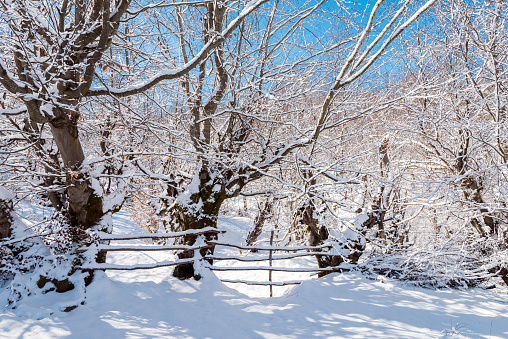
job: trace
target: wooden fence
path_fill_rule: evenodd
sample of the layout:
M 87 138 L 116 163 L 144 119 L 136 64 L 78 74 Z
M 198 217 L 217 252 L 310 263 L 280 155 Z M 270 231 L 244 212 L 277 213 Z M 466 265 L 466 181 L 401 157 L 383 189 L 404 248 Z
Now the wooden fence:
M 83 270 L 127 270 L 150 269 L 162 267 L 176 266 L 182 264 L 205 260 L 221 261 L 228 260 L 243 262 L 251 262 L 267 263 L 267 265 L 245 266 L 231 266 L 227 267 L 212 265 L 205 261 L 205 266 L 213 271 L 268 271 L 268 281 L 256 281 L 221 279 L 221 281 L 228 283 L 240 283 L 250 285 L 260 285 L 269 286 L 271 298 L 273 294 L 273 286 L 283 286 L 301 284 L 301 280 L 278 282 L 272 281 L 272 272 L 331 272 L 340 270 L 335 267 L 322 268 L 316 267 L 272 267 L 273 261 L 280 260 L 288 260 L 305 256 L 324 255 L 331 255 L 326 250 L 331 248 L 332 245 L 287 247 L 273 246 L 273 230 L 270 237 L 270 246 L 248 246 L 203 239 L 195 246 L 181 245 L 119 245 L 103 244 L 93 245 L 77 250 L 82 253 L 89 251 L 94 252 L 104 251 L 108 252 L 121 251 L 195 251 L 195 257 L 191 258 L 148 264 L 124 265 L 89 263 L 77 268 Z M 217 234 L 226 232 L 211 228 L 170 233 L 126 235 L 113 235 L 104 233 L 99 235 L 100 241 L 107 241 L 111 242 L 142 239 L 158 239 L 177 238 L 191 235 L 202 236 L 206 234 Z M 214 255 L 200 256 L 199 250 L 214 246 L 223 246 L 248 251 L 268 252 L 267 256 L 254 258 L 243 256 L 228 256 Z M 279 255 L 273 255 L 278 252 L 287 252 Z

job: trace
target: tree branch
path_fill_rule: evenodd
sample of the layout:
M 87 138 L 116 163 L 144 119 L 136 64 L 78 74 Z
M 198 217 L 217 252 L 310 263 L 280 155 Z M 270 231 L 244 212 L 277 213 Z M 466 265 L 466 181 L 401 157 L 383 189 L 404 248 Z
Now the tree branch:
M 238 17 L 231 22 L 226 29 L 213 38 L 203 47 L 199 53 L 195 55 L 192 59 L 181 67 L 176 69 L 161 71 L 156 75 L 147 80 L 124 89 L 100 87 L 92 88 L 84 95 L 87 96 L 97 96 L 110 94 L 119 97 L 125 97 L 143 92 L 151 88 L 160 82 L 166 80 L 170 80 L 178 78 L 188 73 L 198 65 L 202 61 L 207 58 L 210 51 L 220 45 L 241 23 L 245 18 L 268 0 L 255 0 L 247 4 Z

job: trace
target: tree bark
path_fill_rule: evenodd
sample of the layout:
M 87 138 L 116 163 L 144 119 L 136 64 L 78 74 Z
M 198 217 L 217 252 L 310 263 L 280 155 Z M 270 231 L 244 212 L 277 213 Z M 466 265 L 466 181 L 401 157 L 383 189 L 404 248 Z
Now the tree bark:
M 12 228 L 12 219 L 13 219 L 11 214 L 13 209 L 13 204 L 11 199 L 5 197 L 0 199 L 0 239 L 7 238 L 11 236 Z M 0 193 L 5 190 L 0 188 Z

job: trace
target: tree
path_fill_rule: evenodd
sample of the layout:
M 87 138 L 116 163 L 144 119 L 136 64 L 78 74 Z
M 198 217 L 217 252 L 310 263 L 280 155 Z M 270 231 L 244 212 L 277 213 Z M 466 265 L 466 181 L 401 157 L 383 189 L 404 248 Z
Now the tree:
M 167 149 L 163 162 L 179 161 L 178 171 L 164 178 L 145 167 L 145 173 L 155 179 L 163 181 L 172 190 L 160 205 L 175 219 L 180 230 L 216 227 L 219 211 L 224 200 L 238 196 L 246 186 L 264 178 L 277 178 L 277 172 L 288 156 L 317 143 L 324 132 L 341 126 L 375 109 L 366 107 L 363 113 L 347 116 L 337 114 L 337 95 L 353 84 L 371 69 L 401 33 L 436 1 L 429 1 L 407 18 L 403 19 L 410 9 L 408 1 L 399 7 L 380 10 L 384 1 L 378 1 L 370 10 L 370 17 L 363 25 L 359 16 L 357 24 L 364 27 L 357 32 L 344 31 L 339 41 L 326 40 L 320 32 L 312 32 L 313 15 L 321 11 L 324 1 L 315 4 L 308 2 L 285 4 L 275 1 L 270 8 L 263 8 L 256 17 L 244 22 L 240 27 L 238 35 L 221 42 L 210 58 L 201 61 L 196 72 L 191 73 L 180 81 L 181 91 L 173 95 L 174 113 L 165 111 L 165 119 L 174 118 L 171 126 L 180 125 L 177 131 L 167 127 L 169 122 L 160 123 L 148 122 L 149 130 L 159 135 L 158 139 Z M 184 20 L 177 14 L 175 35 L 179 42 L 180 50 L 179 57 L 187 60 L 197 46 L 209 43 L 211 26 L 218 30 L 227 22 L 224 7 L 219 3 L 196 8 Z M 329 55 L 338 51 L 345 56 L 331 86 L 327 67 L 331 67 L 337 61 Z M 197 22 L 196 17 L 202 17 L 201 43 L 186 36 L 194 31 L 186 26 Z M 189 279 L 194 273 L 191 265 L 181 265 L 175 271 L 175 276 Z M 193 244 L 197 238 L 190 236 L 185 239 L 185 244 Z M 316 96 L 323 99 L 317 105 L 309 99 Z M 177 174 L 182 185 L 174 185 Z M 189 257 L 194 253 L 182 253 L 180 257 Z M 341 4 L 341 12 L 351 10 Z M 172 135 L 171 139 L 164 139 L 162 135 Z
M 83 1 L 74 3 L 64 2 L 58 6 L 34 1 L 16 1 L 11 3 L 1 2 L 4 12 L 2 16 L 3 24 L 9 28 L 9 37 L 5 39 L 3 48 L 6 49 L 7 62 L 0 62 L 0 83 L 10 92 L 22 101 L 27 117 L 26 127 L 30 133 L 39 134 L 44 123 L 49 125 L 53 139 L 57 146 L 61 162 L 54 163 L 50 171 L 57 171 L 61 168 L 66 175 L 66 188 L 68 200 L 68 216 L 73 225 L 87 228 L 96 224 L 103 216 L 101 194 L 92 188 L 92 179 L 79 170 L 85 156 L 79 137 L 78 129 L 80 100 L 88 91 L 92 84 L 96 65 L 109 46 L 129 5 L 129 1 L 123 1 L 113 4 L 110 1 L 97 1 L 92 4 Z M 65 203 L 53 200 L 55 207 L 60 208 Z M 111 11 L 113 5 L 118 9 Z
M 482 237 L 499 235 L 505 222 L 503 193 L 497 196 L 488 193 L 489 191 L 500 192 L 495 188 L 503 179 L 503 166 L 506 162 L 506 138 L 504 134 L 505 114 L 504 110 L 506 73 L 503 66 L 506 52 L 498 40 L 505 34 L 506 23 L 501 19 L 506 7 L 500 2 L 486 4 L 458 2 L 456 6 L 442 7 L 434 19 L 443 23 L 437 27 L 446 27 L 436 31 L 437 41 L 422 42 L 413 50 L 421 68 L 413 72 L 420 99 L 413 101 L 410 107 L 412 119 L 411 123 L 418 127 L 413 130 L 421 144 L 421 152 L 437 166 L 446 186 L 452 193 L 449 197 L 471 212 L 462 215 L 469 215 L 469 223 Z M 425 56 L 425 60 L 416 54 L 420 50 L 428 51 L 432 49 L 438 51 Z M 475 12 L 483 13 L 475 16 Z
M 454 1 L 440 3 L 408 36 L 397 67 L 401 70 L 400 79 L 386 86 L 405 98 L 388 108 L 385 114 L 384 128 L 378 128 L 378 133 L 390 138 L 390 146 L 397 151 L 391 159 L 392 169 L 399 172 L 399 181 L 390 180 L 390 184 L 400 192 L 400 202 L 406 213 L 404 219 L 411 229 L 409 247 L 404 255 L 385 260 L 380 270 L 390 271 L 389 265 L 399 267 L 393 275 L 440 286 L 473 286 L 498 274 L 506 280 L 506 269 L 503 262 L 506 255 L 505 160 L 505 114 L 504 109 L 506 72 L 502 66 L 506 57 L 506 51 L 499 41 L 505 34 L 507 22 L 503 19 L 506 6 L 500 2 L 480 2 Z
M 130 37 L 129 26 L 134 25 L 141 14 L 152 12 L 152 17 L 157 15 L 158 8 L 175 8 L 175 4 L 145 4 L 133 6 L 129 0 L 61 1 L 46 1 L 17 0 L 0 2 L 0 30 L 6 33 L 0 41 L 0 85 L 9 93 L 8 98 L 4 95 L 2 102 L 2 124 L 10 124 L 10 130 L 4 130 L 6 151 L 1 153 L 9 156 L 2 158 L 2 170 L 6 168 L 11 179 L 20 172 L 24 174 L 15 183 L 20 186 L 34 185 L 36 192 L 43 192 L 58 213 L 47 224 L 62 223 L 66 237 L 60 247 L 64 247 L 72 266 L 68 275 L 74 272 L 77 261 L 75 250 L 83 243 L 92 241 L 86 230 L 92 228 L 111 233 L 112 226 L 107 215 L 116 212 L 124 202 L 124 196 L 111 190 L 115 188 L 124 189 L 130 178 L 123 171 L 133 159 L 133 145 L 127 145 L 128 155 L 123 155 L 125 148 L 115 150 L 111 145 L 115 124 L 122 113 L 120 101 L 116 101 L 117 106 L 102 112 L 108 116 L 99 124 L 82 120 L 98 113 L 92 111 L 99 106 L 91 100 L 96 97 L 114 94 L 118 99 L 147 91 L 163 81 L 180 78 L 192 70 L 236 30 L 242 21 L 268 0 L 251 1 L 230 12 L 237 16 L 217 32 L 214 27 L 208 27 L 210 37 L 205 44 L 201 45 L 194 56 L 180 65 L 173 64 L 157 69 L 155 75 L 149 77 L 142 71 L 130 76 L 131 86 L 118 89 L 113 86 L 118 83 L 118 63 L 111 59 L 113 47 L 122 46 L 122 38 Z M 46 277 L 44 272 L 39 280 L 41 289 L 49 280 L 53 282 L 60 293 L 74 287 L 67 277 Z M 146 51 L 124 49 L 126 69 L 129 69 L 130 55 L 137 52 L 146 56 Z M 99 133 L 83 136 L 83 129 L 91 126 Z M 95 261 L 105 262 L 105 252 L 100 252 Z M 209 2 L 183 3 L 190 8 Z M 90 155 L 99 150 L 103 156 L 90 159 Z M 160 23 L 168 17 L 158 17 Z
M 245 17 L 265 1 L 254 1 L 249 3 L 232 23 L 220 35 L 211 37 L 194 58 L 175 70 L 162 70 L 153 77 L 126 90 L 93 87 L 94 77 L 104 55 L 109 49 L 123 21 L 131 21 L 140 13 L 153 7 L 149 6 L 139 7 L 135 13 L 129 12 L 130 0 L 114 2 L 102 1 L 84 2 L 41 3 L 36 1 L 16 1 L 12 3 L 1 2 L 4 12 L 1 18 L 10 35 L 3 40 L 2 48 L 7 61 L 0 64 L 0 84 L 24 104 L 11 113 L 26 114 L 27 120 L 25 126 L 31 134 L 39 134 L 45 125 L 49 125 L 52 137 L 58 148 L 58 155 L 47 169 L 50 173 L 63 172 L 66 176 L 67 212 L 72 225 L 87 228 L 98 223 L 106 211 L 103 210 L 102 193 L 95 189 L 92 177 L 81 168 L 85 155 L 79 136 L 80 106 L 83 98 L 114 92 L 116 96 L 126 96 L 146 90 L 163 80 L 178 78 L 193 69 L 215 47 L 233 31 Z M 60 209 L 66 203 L 52 200 L 54 207 Z

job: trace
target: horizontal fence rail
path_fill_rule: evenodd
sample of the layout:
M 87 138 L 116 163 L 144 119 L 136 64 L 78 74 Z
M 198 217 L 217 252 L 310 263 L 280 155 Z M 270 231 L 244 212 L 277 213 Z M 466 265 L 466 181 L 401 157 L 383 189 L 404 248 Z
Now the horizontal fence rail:
M 221 279 L 222 282 L 231 283 L 240 283 L 248 285 L 270 286 L 282 286 L 293 285 L 297 285 L 302 283 L 302 281 L 286 281 L 282 282 L 264 281 L 266 282 L 260 281 L 251 281 L 239 280 Z
M 328 272 L 339 271 L 341 268 L 335 267 L 320 268 L 318 267 L 314 268 L 306 267 L 285 267 L 263 266 L 245 266 L 241 267 L 231 266 L 227 267 L 221 266 L 216 266 L 210 265 L 206 266 L 213 271 L 243 271 L 262 270 L 267 271 L 290 272 Z
M 100 240 L 108 240 L 112 241 L 123 240 L 152 239 L 155 238 L 159 239 L 172 238 L 176 238 L 191 235 L 200 235 L 209 233 L 214 234 L 225 233 L 225 231 L 218 230 L 210 227 L 206 227 L 206 228 L 194 230 L 189 230 L 180 232 L 162 233 L 152 233 L 148 234 L 146 233 L 138 234 L 116 235 L 100 232 L 98 234 Z
M 88 248 L 81 248 L 77 250 L 78 253 L 82 253 L 89 250 L 108 251 L 106 252 L 113 251 L 153 251 L 176 250 L 184 250 L 188 251 L 192 250 L 196 250 L 213 247 L 213 245 L 196 246 L 180 245 L 142 245 L 138 246 L 134 245 L 121 245 L 117 246 L 111 245 L 93 245 Z
M 203 258 L 205 259 L 216 260 L 220 261 L 221 260 L 232 260 L 246 262 L 255 262 L 266 261 L 270 260 L 269 256 L 258 258 L 251 258 L 232 256 L 220 256 L 208 255 Z M 320 255 L 331 255 L 327 252 L 307 252 L 305 253 L 290 254 L 286 255 L 274 256 L 270 259 L 273 260 L 287 260 L 300 257 Z
M 147 269 L 151 269 L 163 267 L 167 267 L 174 266 L 187 263 L 192 263 L 195 261 L 193 257 L 189 259 L 185 259 L 177 260 L 169 262 L 159 262 L 151 264 L 122 265 L 110 264 L 100 264 L 78 267 L 78 269 L 83 270 L 130 270 Z
M 311 250 L 315 250 L 327 248 L 332 248 L 332 245 L 308 246 L 289 247 L 271 246 L 247 246 L 221 242 L 215 241 L 207 241 L 207 243 L 212 244 L 218 246 L 232 247 L 243 250 L 269 251 L 287 251 L 289 252 L 294 251 Z

